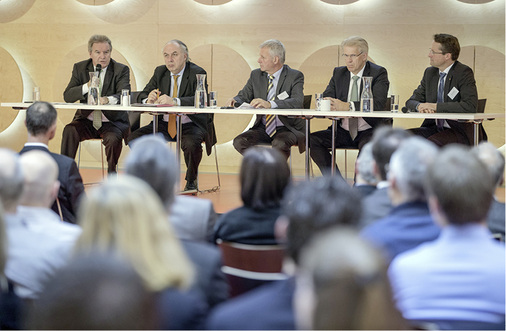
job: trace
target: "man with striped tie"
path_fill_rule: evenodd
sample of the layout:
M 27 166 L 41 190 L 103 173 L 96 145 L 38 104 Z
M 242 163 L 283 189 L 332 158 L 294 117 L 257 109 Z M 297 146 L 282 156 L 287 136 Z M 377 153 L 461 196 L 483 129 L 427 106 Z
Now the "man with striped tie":
M 260 53 L 258 61 L 260 68 L 253 70 L 246 84 L 238 95 L 227 101 L 230 107 L 238 104 L 249 103 L 251 107 L 257 108 L 302 109 L 304 97 L 303 92 L 304 77 L 302 73 L 285 65 L 285 49 L 283 44 L 278 40 L 271 39 L 264 42 L 260 45 Z M 279 150 L 288 158 L 291 146 L 298 145 L 301 154 L 305 149 L 305 123 L 303 119 L 277 115 L 257 115 L 254 125 L 250 129 L 236 137 L 233 142 L 235 149 L 242 154 L 250 147 L 261 144 L 268 144 Z

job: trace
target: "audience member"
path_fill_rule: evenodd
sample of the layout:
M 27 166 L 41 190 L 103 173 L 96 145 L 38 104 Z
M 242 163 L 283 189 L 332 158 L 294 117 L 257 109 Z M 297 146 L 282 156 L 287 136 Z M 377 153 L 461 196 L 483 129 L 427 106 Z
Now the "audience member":
M 431 212 L 434 218 L 442 228 L 439 238 L 397 256 L 390 265 L 389 274 L 397 305 L 405 318 L 413 322 L 428 321 L 434 323 L 441 329 L 479 329 L 504 328 L 505 318 L 505 248 L 503 244 L 493 240 L 489 231 L 486 227 L 486 219 L 493 196 L 494 182 L 482 162 L 466 147 L 459 145 L 450 145 L 441 150 L 433 164 L 428 167 L 426 181 L 426 191 Z
M 426 69 L 420 84 L 406 103 L 406 107 L 422 113 L 476 113 L 478 105 L 478 96 L 474 74 L 471 68 L 457 61 L 460 53 L 460 46 L 457 38 L 448 34 L 435 34 L 428 56 L 430 60 L 431 67 Z M 420 127 L 409 130 L 415 134 L 422 136 L 441 146 L 452 143 L 458 143 L 472 145 L 474 132 L 473 123 L 454 120 L 434 119 L 425 119 Z M 488 136 L 480 125 L 480 138 L 486 140 Z
M 383 111 L 385 107 L 389 85 L 387 70 L 383 67 L 368 61 L 368 53 L 369 49 L 367 41 L 361 37 L 353 36 L 344 40 L 341 44 L 340 51 L 346 66 L 334 68 L 333 75 L 323 94 L 324 99 L 331 100 L 331 110 L 338 111 L 360 111 L 360 97 L 364 88 L 361 77 L 368 77 L 372 78 L 370 87 L 373 99 L 372 111 Z M 391 120 L 382 118 L 359 117 L 357 118 L 345 118 L 340 120 L 340 124 L 336 126 L 334 142 L 336 148 L 345 147 L 361 149 L 372 137 L 374 129 L 381 125 L 391 125 Z M 324 175 L 330 175 L 333 161 L 329 152 L 332 146 L 332 126 L 329 126 L 326 130 L 315 132 L 310 135 L 311 145 L 310 153 L 312 158 Z M 336 166 L 337 174 L 341 175 L 339 171 Z
M 13 282 L 17 294 L 24 299 L 35 299 L 42 290 L 44 282 L 49 278 L 54 275 L 58 268 L 66 264 L 72 248 L 81 231 L 77 225 L 61 222 L 58 216 L 49 208 L 53 203 L 59 189 L 57 180 L 58 172 L 57 164 L 47 152 L 39 151 L 31 151 L 23 154 L 19 159 L 8 150 L 1 150 L 0 155 L 1 165 L 0 170 L 3 183 L 2 196 L 6 213 L 5 217 L 8 243 L 7 251 L 8 256 L 5 273 L 9 280 Z M 17 206 L 22 203 L 26 206 Z
M 367 225 L 378 219 L 386 216 L 392 208 L 392 204 L 388 192 L 387 170 L 390 158 L 393 153 L 404 140 L 410 136 L 408 132 L 398 128 L 382 127 L 376 130 L 373 136 L 372 143 L 372 151 L 375 165 L 374 170 L 378 182 L 374 191 L 363 199 L 363 212 L 361 222 L 362 227 Z
M 74 64 L 70 81 L 63 94 L 65 102 L 72 103 L 77 101 L 87 104 L 88 94 L 91 81 L 89 73 L 99 71 L 100 87 L 99 105 L 118 104 L 122 89 L 130 89 L 129 68 L 125 65 L 117 62 L 111 58 L 112 48 L 112 41 L 105 35 L 93 35 L 88 42 L 89 59 Z M 72 122 L 65 126 L 62 137 L 61 153 L 73 159 L 77 152 L 80 141 L 91 139 L 101 138 L 105 147 L 109 173 L 115 173 L 122 148 L 122 140 L 127 136 L 130 126 L 127 111 L 107 110 L 77 110 Z
M 117 256 L 101 254 L 93 254 L 89 256 L 74 258 L 68 265 L 59 270 L 58 275 L 49 280 L 39 299 L 35 302 L 28 315 L 28 325 L 30 329 L 77 330 L 111 330 L 154 329 L 158 327 L 155 295 L 147 290 L 140 277 L 133 268 Z
M 275 223 L 281 212 L 281 203 L 286 188 L 291 180 L 289 167 L 283 156 L 277 149 L 255 146 L 245 151 L 240 172 L 241 196 L 244 205 L 222 215 L 218 220 L 215 229 L 214 239 L 247 244 L 269 245 L 276 244 L 275 231 Z
M 205 70 L 190 61 L 188 48 L 181 40 L 171 40 L 164 47 L 162 51 L 166 65 L 157 66 L 150 80 L 138 97 L 143 103 L 152 104 L 161 104 L 183 106 L 193 106 L 195 93 L 197 88 L 197 74 L 206 74 Z M 181 116 L 182 125 L 181 144 L 187 169 L 184 191 L 198 190 L 198 168 L 202 158 L 202 143 L 205 142 L 207 154 L 210 155 L 212 146 L 216 143 L 216 138 L 213 120 L 213 114 L 190 114 Z M 171 114 L 158 117 L 158 129 L 167 141 L 176 141 L 176 114 Z M 151 123 L 131 133 L 128 138 L 128 144 L 140 136 L 153 133 L 153 121 Z M 205 88 L 207 92 L 207 79 Z
M 165 208 L 169 213 L 169 222 L 175 230 L 187 255 L 193 263 L 196 270 L 196 286 L 205 296 L 210 307 L 228 299 L 228 285 L 225 277 L 221 270 L 222 263 L 221 254 L 218 248 L 204 241 L 208 235 L 208 230 L 214 222 L 214 217 L 209 219 L 209 215 L 215 215 L 212 203 L 208 200 L 179 195 L 175 196 L 179 175 L 176 158 L 174 154 L 167 146 L 161 137 L 147 135 L 136 140 L 132 146 L 132 150 L 125 163 L 126 173 L 141 179 L 151 186 L 160 198 Z M 178 210 L 176 218 L 174 210 Z
M 315 234 L 327 231 L 336 225 L 343 224 L 351 226 L 357 224 L 360 217 L 360 199 L 357 193 L 353 191 L 349 185 L 336 177 L 319 177 L 312 181 L 302 182 L 292 187 L 284 197 L 282 205 L 282 214 L 276 225 L 279 242 L 287 245 L 286 253 L 287 257 L 284 269 L 297 275 L 300 253 Z M 285 280 L 275 282 L 250 291 L 219 306 L 212 312 L 208 320 L 207 327 L 214 330 L 237 330 L 241 329 L 260 330 L 295 330 L 295 318 L 292 304 L 295 285 L 295 278 L 291 277 Z
M 395 307 L 387 275 L 387 264 L 380 253 L 359 237 L 357 231 L 346 226 L 337 228 L 315 236 L 307 246 L 301 251 L 300 267 L 296 282 L 296 288 L 294 296 L 294 305 L 298 329 L 331 330 L 381 330 L 406 329 L 406 325 L 400 313 Z
M 159 199 L 151 188 L 141 180 L 128 175 L 123 175 L 115 179 L 111 178 L 88 194 L 79 211 L 79 221 L 83 228 L 83 232 L 76 245 L 76 253 L 86 255 L 95 252 L 111 252 L 122 257 L 128 261 L 142 278 L 144 283 L 149 290 L 158 294 L 162 321 L 160 327 L 170 329 L 198 329 L 202 327 L 207 308 L 200 296 L 195 293 L 186 291 L 191 285 L 194 273 L 191 263 L 187 258 L 167 219 L 167 215 Z
M 505 159 L 502 153 L 497 150 L 494 145 L 488 142 L 483 142 L 472 149 L 473 153 L 484 163 L 493 177 L 495 183 L 494 192 L 495 192 L 497 188 L 504 183 L 504 179 Z M 505 234 L 505 203 L 499 202 L 495 194 L 487 218 L 487 224 L 491 232 L 501 237 L 504 242 Z
M 57 113 L 55 108 L 50 104 L 46 102 L 36 102 L 27 108 L 25 124 L 28 132 L 28 138 L 20 154 L 33 150 L 40 150 L 49 153 L 57 163 L 58 167 L 58 180 L 60 183 L 57 199 L 52 206 L 52 210 L 60 214 L 64 221 L 71 223 L 76 223 L 76 216 L 81 196 L 84 194 L 84 188 L 81 176 L 74 160 L 64 155 L 53 153 L 49 151 L 48 145 L 50 140 L 54 138 L 56 130 L 57 120 Z
M 415 247 L 425 242 L 435 240 L 439 235 L 440 229 L 431 216 L 425 195 L 424 185 L 427 168 L 432 164 L 437 155 L 437 146 L 428 140 L 416 136 L 408 138 L 402 142 L 398 149 L 393 153 L 389 163 L 389 170 L 387 175 L 389 184 L 388 192 L 393 208 L 387 216 L 368 225 L 362 230 L 361 235 L 375 244 L 384 249 L 389 261 L 399 254 Z
M 355 167 L 356 171 L 355 182 L 354 189 L 363 197 L 367 196 L 375 190 L 378 180 L 375 175 L 374 168 L 374 159 L 372 153 L 372 142 L 368 142 L 361 149 L 356 161 Z
M 21 324 L 22 320 L 22 304 L 19 297 L 14 293 L 14 286 L 11 281 L 8 280 L 5 274 L 5 267 L 7 259 L 7 246 L 8 246 L 5 226 L 4 221 L 4 213 L 2 203 L 0 203 L 0 329 L 18 330 L 22 328 Z M 0 176 L 0 191 L 1 193 L 4 182 Z
M 260 44 L 260 52 L 258 62 L 261 68 L 253 70 L 246 84 L 238 95 L 228 100 L 228 106 L 247 103 L 254 108 L 260 108 L 299 109 L 303 108 L 304 96 L 303 92 L 304 76 L 302 72 L 291 68 L 285 64 L 285 47 L 279 40 L 271 39 Z M 290 155 L 291 146 L 298 145 L 300 154 L 305 150 L 305 121 L 300 118 L 278 115 L 257 115 L 252 127 L 235 138 L 233 144 L 236 150 L 242 154 L 250 147 L 263 144 L 271 145 L 283 153 L 287 160 Z

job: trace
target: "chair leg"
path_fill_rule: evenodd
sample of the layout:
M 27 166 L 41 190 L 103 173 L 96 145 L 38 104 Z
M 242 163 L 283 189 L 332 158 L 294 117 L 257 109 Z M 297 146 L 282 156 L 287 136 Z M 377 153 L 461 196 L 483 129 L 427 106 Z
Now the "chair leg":
M 102 179 L 104 179 L 105 175 L 104 158 L 104 152 L 105 154 L 104 149 L 103 140 L 100 141 L 101 147 L 101 156 L 102 172 Z
M 215 160 L 216 169 L 218 182 L 218 190 L 221 186 L 220 175 L 219 170 L 219 166 L 218 162 L 217 153 L 216 144 L 212 147 L 214 148 Z
M 345 174 L 344 178 L 347 179 L 347 149 L 344 149 L 345 159 Z
M 81 148 L 81 142 L 79 142 L 78 151 L 78 160 L 77 164 L 79 170 L 80 168 L 80 164 Z

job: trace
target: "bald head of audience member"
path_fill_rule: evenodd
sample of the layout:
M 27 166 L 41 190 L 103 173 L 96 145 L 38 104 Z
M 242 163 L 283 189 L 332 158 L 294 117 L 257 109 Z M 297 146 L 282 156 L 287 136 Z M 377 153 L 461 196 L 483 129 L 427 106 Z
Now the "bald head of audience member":
M 288 256 L 298 265 L 301 249 L 309 242 L 313 235 L 328 230 L 337 225 L 343 225 L 356 226 L 361 216 L 361 200 L 359 195 L 344 181 L 340 178 L 334 177 L 320 177 L 310 181 L 305 181 L 291 187 L 286 194 L 282 204 L 282 215 L 278 220 L 276 226 L 281 242 L 286 241 Z M 283 229 L 286 229 L 286 236 L 283 241 Z
M 376 165 L 375 170 L 378 180 L 383 181 L 387 180 L 387 165 L 389 164 L 391 156 L 394 152 L 404 140 L 412 135 L 406 130 L 384 126 L 377 129 L 374 132 L 372 140 L 372 151 L 374 160 Z
M 455 144 L 444 147 L 439 153 L 436 160 L 429 166 L 425 183 L 431 213 L 436 221 L 443 226 L 448 225 L 465 225 L 471 223 L 485 223 L 493 197 L 495 182 L 486 167 L 468 147 Z
M 57 164 L 54 160 L 48 153 L 39 150 L 35 150 L 22 154 L 20 157 L 20 164 L 22 168 L 24 176 L 24 190 L 20 200 L 20 205 L 36 207 L 50 207 L 53 203 L 57 196 L 59 188 L 58 173 L 58 168 Z
M 472 152 L 484 163 L 488 170 L 497 186 L 501 185 L 504 181 L 505 159 L 503 155 L 492 143 L 486 142 L 481 142 L 479 145 L 472 148 Z
M 14 214 L 19 203 L 19 201 L 23 192 L 23 184 L 24 180 L 22 171 L 19 160 L 19 156 L 11 150 L 0 148 L 0 199 L 3 204 L 5 213 Z
M 54 138 L 56 131 L 57 121 L 57 113 L 55 108 L 50 103 L 44 102 L 35 102 L 27 109 L 25 123 L 28 133 L 28 142 L 39 142 L 44 143 L 47 145 L 49 141 Z
M 393 205 L 396 206 L 402 203 L 420 201 L 426 201 L 424 184 L 426 172 L 429 165 L 436 159 L 438 151 L 437 146 L 428 140 L 414 136 L 405 139 L 395 152 L 392 155 L 389 164 L 389 170 L 387 175 L 389 183 L 388 193 Z
M 241 198 L 245 206 L 258 210 L 280 206 L 282 200 L 286 189 L 291 180 L 289 167 L 283 154 L 277 149 L 258 146 L 254 146 L 246 150 L 243 158 L 240 172 L 241 194 Z
M 145 287 L 142 280 L 131 266 L 117 257 L 117 255 L 96 253 L 92 255 L 76 257 L 58 272 L 46 285 L 44 290 L 29 312 L 28 319 L 29 327 L 33 329 L 86 330 L 113 330 L 152 329 L 156 328 L 156 310 L 154 294 L 150 293 Z
M 157 193 L 167 211 L 169 210 L 174 200 L 179 177 L 179 169 L 175 155 L 166 144 L 165 140 L 161 136 L 155 135 L 145 135 L 131 142 L 131 150 L 125 162 L 125 172 L 130 175 L 134 176 L 143 180 Z

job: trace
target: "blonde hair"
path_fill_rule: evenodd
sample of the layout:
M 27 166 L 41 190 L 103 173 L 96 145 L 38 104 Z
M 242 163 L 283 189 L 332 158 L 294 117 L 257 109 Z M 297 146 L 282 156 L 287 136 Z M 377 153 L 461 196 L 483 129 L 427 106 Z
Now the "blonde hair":
M 182 248 L 171 226 L 167 215 L 160 200 L 153 191 L 144 181 L 128 175 L 122 175 L 115 179 L 111 177 L 102 185 L 91 191 L 81 205 L 79 212 L 79 218 L 83 231 L 76 245 L 76 253 L 80 254 L 96 252 L 112 252 L 128 260 L 141 277 L 149 289 L 153 291 L 160 291 L 170 287 L 183 289 L 188 287 L 193 279 L 193 269 Z

